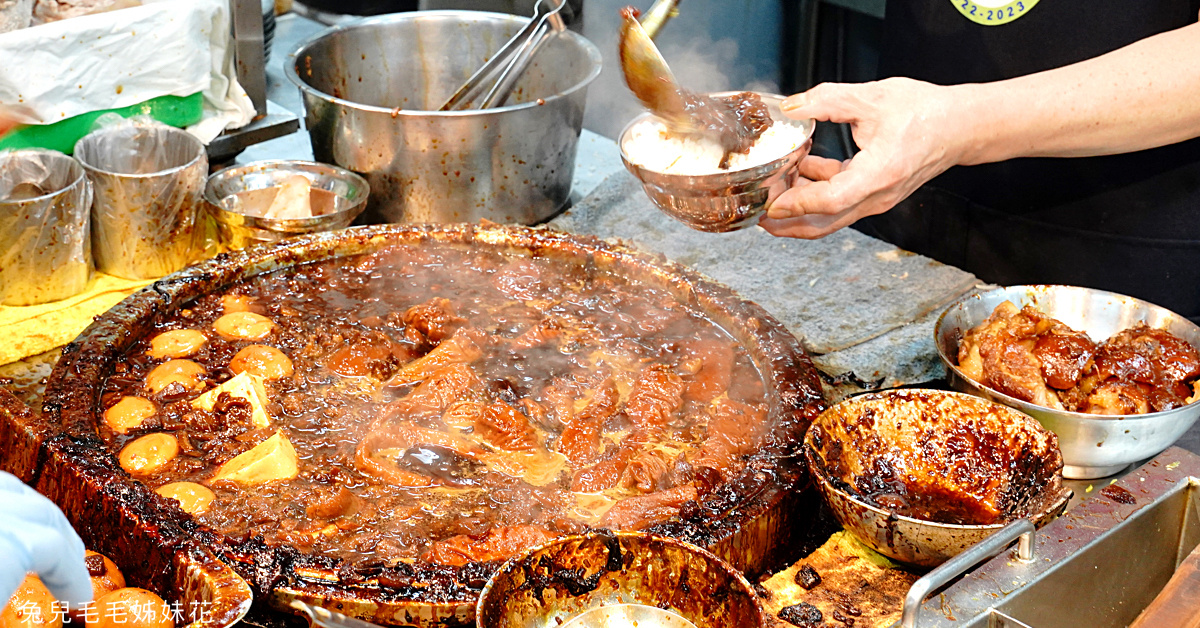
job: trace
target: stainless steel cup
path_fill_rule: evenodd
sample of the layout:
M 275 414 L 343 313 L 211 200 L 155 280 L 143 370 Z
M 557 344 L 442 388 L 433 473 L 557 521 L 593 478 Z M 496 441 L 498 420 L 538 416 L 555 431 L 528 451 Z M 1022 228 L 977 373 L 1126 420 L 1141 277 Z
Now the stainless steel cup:
M 67 155 L 51 150 L 31 149 L 0 153 L 0 303 L 7 305 L 28 305 L 64 299 L 84 291 L 94 269 L 88 223 L 93 190 L 80 164 Z
M 202 203 L 208 167 L 204 144 L 184 130 L 158 125 L 126 124 L 98 130 L 79 140 L 74 149 L 75 156 L 83 166 L 96 191 L 93 212 L 93 243 L 98 270 L 129 279 L 152 279 L 171 273 L 194 261 L 203 248 Z

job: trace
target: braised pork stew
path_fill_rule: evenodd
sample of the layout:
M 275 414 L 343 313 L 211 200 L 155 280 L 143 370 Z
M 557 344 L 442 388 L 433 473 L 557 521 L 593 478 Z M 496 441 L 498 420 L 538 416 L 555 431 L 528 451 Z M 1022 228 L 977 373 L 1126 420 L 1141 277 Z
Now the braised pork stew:
M 316 262 L 255 277 L 166 317 L 127 352 L 103 387 L 101 435 L 133 476 L 163 494 L 203 495 L 203 509 L 186 509 L 200 522 L 234 539 L 254 538 L 348 561 L 413 560 L 454 565 L 502 558 L 556 536 L 601 527 L 637 530 L 669 519 L 741 469 L 764 435 L 767 410 L 763 381 L 748 355 L 724 330 L 665 291 L 586 266 L 444 244 L 416 246 L 399 245 L 356 257 Z M 145 453 L 138 444 L 149 437 L 159 444 Z

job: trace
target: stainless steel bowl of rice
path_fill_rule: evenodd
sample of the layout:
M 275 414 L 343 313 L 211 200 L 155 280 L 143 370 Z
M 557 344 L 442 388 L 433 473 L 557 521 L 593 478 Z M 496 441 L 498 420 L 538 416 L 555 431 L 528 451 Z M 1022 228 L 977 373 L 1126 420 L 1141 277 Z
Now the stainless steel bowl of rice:
M 794 120 L 785 116 L 780 109 L 782 95 L 757 93 L 768 108 L 774 122 L 745 154 L 734 154 L 729 161 L 729 168 L 724 170 L 719 167 L 724 151 L 716 141 L 704 137 L 673 134 L 659 117 L 647 112 L 633 119 L 620 134 L 619 144 L 623 162 L 628 170 L 642 182 L 644 190 L 657 207 L 667 214 L 694 229 L 707 232 L 728 232 L 756 225 L 764 214 L 770 202 L 795 183 L 800 160 L 809 153 L 815 124 L 813 120 Z M 730 96 L 741 92 L 722 92 L 710 96 Z

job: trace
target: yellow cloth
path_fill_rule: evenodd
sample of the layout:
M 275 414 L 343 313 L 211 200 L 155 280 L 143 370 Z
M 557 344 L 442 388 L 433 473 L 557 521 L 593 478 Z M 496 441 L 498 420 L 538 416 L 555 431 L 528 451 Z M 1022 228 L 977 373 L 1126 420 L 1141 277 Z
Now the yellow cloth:
M 92 320 L 150 281 L 146 280 L 128 280 L 97 272 L 83 292 L 67 299 L 50 303 L 28 306 L 0 306 L 0 366 L 31 356 L 40 354 L 70 342 L 90 324 Z

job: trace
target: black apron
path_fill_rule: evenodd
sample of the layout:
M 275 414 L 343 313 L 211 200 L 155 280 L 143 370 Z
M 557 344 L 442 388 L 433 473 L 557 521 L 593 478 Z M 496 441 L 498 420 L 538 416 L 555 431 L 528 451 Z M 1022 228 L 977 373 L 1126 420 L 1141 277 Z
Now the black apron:
M 1056 283 L 1086 286 L 1135 296 L 1163 306 L 1195 320 L 1200 319 L 1200 138 L 1166 147 L 1122 155 L 1068 159 L 1034 158 L 950 169 L 890 211 L 854 224 L 860 231 L 974 273 L 983 280 L 999 284 Z M 1049 69 L 1094 57 L 1152 35 L 1196 22 L 1199 0 L 1041 0 L 1021 17 L 1005 25 L 985 26 L 970 21 L 948 0 L 905 0 L 888 2 L 881 76 L 906 76 L 938 84 L 994 81 Z

